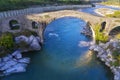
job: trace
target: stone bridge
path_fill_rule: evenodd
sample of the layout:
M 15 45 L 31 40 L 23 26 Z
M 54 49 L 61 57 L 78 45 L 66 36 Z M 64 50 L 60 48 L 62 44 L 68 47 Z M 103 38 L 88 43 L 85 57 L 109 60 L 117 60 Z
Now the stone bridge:
M 118 26 L 120 26 L 120 19 L 114 18 L 108 18 L 95 16 L 82 12 L 81 12 L 74 10 L 59 10 L 61 11 L 56 11 L 48 12 L 40 13 L 25 15 L 21 15 L 12 17 L 8 17 L 2 18 L 0 20 L 0 27 L 1 27 L 0 31 L 3 32 L 7 32 L 7 31 L 15 33 L 16 32 L 17 32 L 27 29 L 34 31 L 36 31 L 41 38 L 41 42 L 43 42 L 44 38 L 43 37 L 44 31 L 47 25 L 54 20 L 62 17 L 74 17 L 79 18 L 85 21 L 85 22 L 89 22 L 91 25 L 91 27 L 94 33 L 94 29 L 93 29 L 95 26 L 95 24 L 100 24 L 105 21 L 106 21 L 107 25 L 106 23 L 105 33 L 106 35 L 110 34 L 108 33 L 111 32 L 112 29 Z M 14 27 L 15 26 L 20 26 L 16 31 L 16 29 L 14 30 L 10 27 Z M 11 24 L 16 23 L 13 25 Z
M 27 19 L 36 21 L 37 22 L 41 22 L 39 23 L 45 22 L 46 23 L 45 26 L 54 20 L 62 17 L 74 17 L 79 18 L 85 21 L 85 22 L 89 22 L 91 25 L 92 30 L 94 31 L 94 28 L 96 24 L 100 24 L 105 21 L 106 21 L 107 25 L 106 23 L 106 27 L 104 33 L 105 31 L 105 35 L 109 35 L 109 32 L 112 32 L 110 31 L 116 27 L 120 26 L 120 21 L 119 23 L 120 19 L 112 18 L 99 17 L 91 15 L 86 13 L 80 12 L 73 10 L 61 10 L 63 11 L 48 12 L 40 14 L 35 14 L 26 16 L 27 18 Z M 43 30 L 39 32 L 43 32 L 41 33 L 38 34 L 41 35 L 41 38 L 44 32 L 43 31 L 44 31 L 45 27 L 44 27 L 41 29 L 39 30 Z

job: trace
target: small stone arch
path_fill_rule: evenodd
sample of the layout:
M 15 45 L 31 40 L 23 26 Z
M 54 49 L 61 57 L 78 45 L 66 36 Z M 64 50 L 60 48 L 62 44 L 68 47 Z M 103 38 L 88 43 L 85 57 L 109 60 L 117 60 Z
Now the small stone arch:
M 116 35 L 120 33 L 120 26 L 118 26 L 114 28 L 109 32 L 110 37 L 111 36 L 112 36 Z
M 16 30 L 20 29 L 20 25 L 18 21 L 16 20 L 10 20 L 9 22 L 9 26 L 11 30 Z
M 38 26 L 39 28 L 38 22 L 34 21 L 32 21 L 32 29 L 38 29 Z

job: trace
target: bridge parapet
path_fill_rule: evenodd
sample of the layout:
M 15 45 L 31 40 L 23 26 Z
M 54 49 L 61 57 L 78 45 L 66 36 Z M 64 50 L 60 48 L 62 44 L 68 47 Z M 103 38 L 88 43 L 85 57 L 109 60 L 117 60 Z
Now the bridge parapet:
M 50 11 L 62 10 L 67 9 L 71 9 L 80 8 L 93 7 L 90 5 L 66 5 L 62 6 L 54 6 L 42 7 L 28 8 L 19 10 L 15 10 L 9 11 L 0 12 L 0 19 L 11 17 L 25 15 L 27 15 L 39 13 Z

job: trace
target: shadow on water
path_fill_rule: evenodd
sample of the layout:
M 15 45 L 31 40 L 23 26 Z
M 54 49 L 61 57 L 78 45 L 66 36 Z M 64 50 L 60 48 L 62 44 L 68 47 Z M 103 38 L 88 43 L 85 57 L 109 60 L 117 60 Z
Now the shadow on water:
M 26 72 L 24 73 L 20 73 L 11 75 L 3 78 L 2 80 L 113 80 L 113 76 L 109 69 L 105 66 L 97 59 L 96 58 L 94 53 L 87 51 L 89 50 L 89 46 L 79 46 L 79 42 L 82 41 L 90 42 L 91 40 L 91 39 L 82 34 L 80 34 L 80 31 L 85 27 L 86 23 L 82 20 L 77 18 L 69 17 L 65 17 L 56 20 L 50 23 L 45 30 L 44 34 L 45 40 L 43 47 L 41 51 L 33 52 L 29 52 L 24 54 L 24 56 L 27 56 L 31 58 L 31 62 L 28 67 Z

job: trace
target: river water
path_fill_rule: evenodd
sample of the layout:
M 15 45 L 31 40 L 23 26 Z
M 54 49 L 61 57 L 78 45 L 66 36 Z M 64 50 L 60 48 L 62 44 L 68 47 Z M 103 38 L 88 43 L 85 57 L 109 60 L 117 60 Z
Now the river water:
M 65 17 L 56 20 L 50 23 L 45 30 L 44 35 L 45 42 L 44 43 L 43 48 L 41 51 L 35 52 L 26 53 L 24 54 L 31 58 L 31 62 L 28 67 L 26 72 L 22 73 L 13 74 L 6 77 L 2 78 L 2 80 L 113 80 L 113 76 L 109 69 L 102 63 L 97 59 L 96 60 L 95 54 L 92 53 L 88 51 L 89 47 L 90 46 L 83 46 L 80 44 L 80 40 L 81 41 L 89 42 L 93 40 L 89 38 L 82 34 L 80 34 L 80 30 L 81 32 L 85 26 L 86 23 L 82 20 L 77 18 L 69 17 Z
M 96 13 L 95 10 L 101 8 L 106 8 L 116 10 L 120 10 L 120 8 L 109 6 L 102 5 L 98 4 L 95 4 L 95 7 L 88 8 L 78 9 L 78 11 L 80 11 L 91 14 L 93 15 L 102 17 L 102 16 Z

